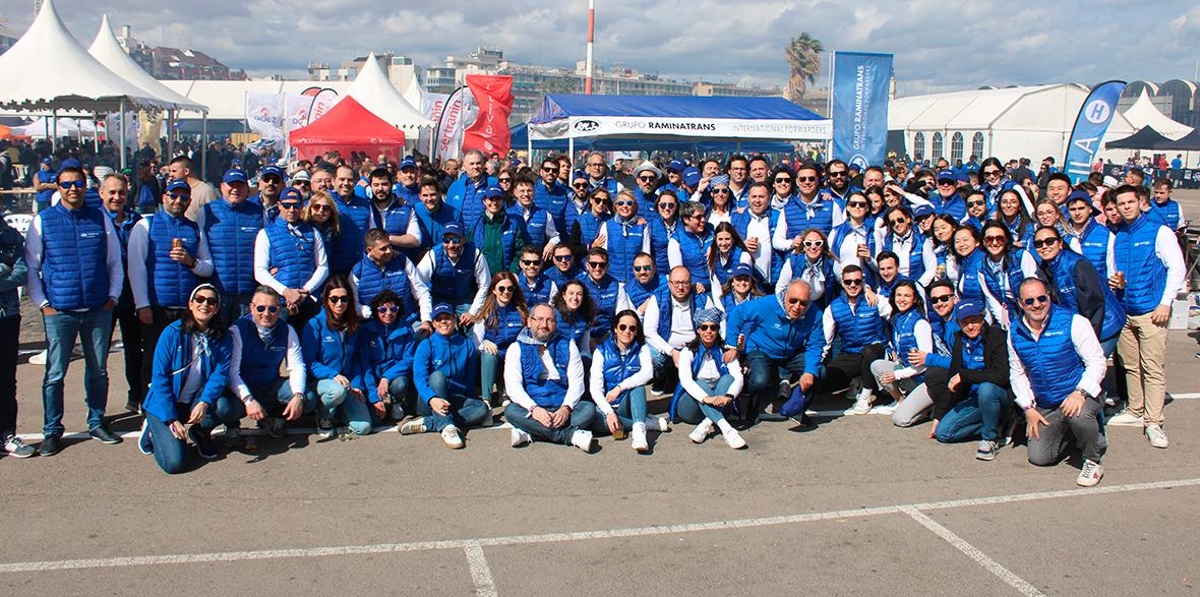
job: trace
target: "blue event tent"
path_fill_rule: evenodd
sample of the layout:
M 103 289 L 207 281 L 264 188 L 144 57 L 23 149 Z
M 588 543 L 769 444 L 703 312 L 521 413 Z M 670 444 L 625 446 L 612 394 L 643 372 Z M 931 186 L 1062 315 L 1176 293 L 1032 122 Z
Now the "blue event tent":
M 654 139 L 625 137 L 613 137 L 609 138 L 576 138 L 574 145 L 575 149 L 590 151 L 666 151 L 674 153 L 689 152 L 699 154 L 738 152 L 761 153 L 792 153 L 796 148 L 791 142 L 766 140 L 711 140 L 699 138 Z M 510 128 L 511 146 L 515 148 L 530 147 L 534 150 L 567 152 L 569 143 L 567 139 L 530 141 L 528 133 L 528 124 L 522 123 Z

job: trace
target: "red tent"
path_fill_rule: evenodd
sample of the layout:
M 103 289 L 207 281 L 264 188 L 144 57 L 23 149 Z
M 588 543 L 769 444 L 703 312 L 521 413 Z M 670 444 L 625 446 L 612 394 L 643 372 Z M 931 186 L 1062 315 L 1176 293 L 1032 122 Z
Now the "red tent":
M 373 114 L 352 98 L 347 96 L 320 118 L 306 126 L 291 132 L 289 136 L 289 144 L 296 149 L 301 159 L 312 159 L 327 152 L 336 150 L 343 156 L 348 156 L 351 151 L 365 152 L 373 158 L 382 152 L 391 161 L 398 162 L 406 139 L 403 132 Z

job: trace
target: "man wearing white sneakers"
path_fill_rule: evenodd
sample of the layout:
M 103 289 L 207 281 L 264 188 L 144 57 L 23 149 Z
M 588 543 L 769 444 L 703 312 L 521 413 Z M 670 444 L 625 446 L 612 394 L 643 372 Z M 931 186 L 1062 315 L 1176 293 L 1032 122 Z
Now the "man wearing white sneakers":
M 596 407 L 589 401 L 581 401 L 585 387 L 585 369 L 576 345 L 571 339 L 558 334 L 555 309 L 546 304 L 539 304 L 530 311 L 527 326 L 506 352 L 504 375 L 506 390 L 511 402 L 505 410 L 505 418 L 512 426 L 512 447 L 520 447 L 536 439 L 574 446 L 586 452 L 591 452 L 593 440 L 590 430 Z
M 1081 449 L 1084 463 L 1077 479 L 1077 485 L 1088 487 L 1097 485 L 1103 474 L 1098 416 L 1103 411 L 1099 395 L 1106 368 L 1104 353 L 1089 321 L 1080 315 L 1051 303 L 1046 283 L 1036 278 L 1028 278 L 1019 286 L 1019 301 L 1024 314 L 1010 329 L 1008 341 L 1011 386 L 1017 404 L 1024 410 L 1028 439 L 1028 461 L 1036 466 L 1051 466 L 1060 461 L 1069 437 Z

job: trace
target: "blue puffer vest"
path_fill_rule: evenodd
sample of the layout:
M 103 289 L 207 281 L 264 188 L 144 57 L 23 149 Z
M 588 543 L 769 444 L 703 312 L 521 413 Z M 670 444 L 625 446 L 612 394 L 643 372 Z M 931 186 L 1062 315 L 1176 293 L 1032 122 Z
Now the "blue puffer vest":
M 1080 262 L 1088 263 L 1084 257 L 1068 249 L 1060 250 L 1057 257 L 1051 261 L 1043 261 L 1042 267 L 1049 268 L 1054 277 L 1055 293 L 1061 305 L 1071 313 L 1078 313 L 1078 303 L 1076 295 L 1075 271 Z M 1104 340 L 1114 337 L 1122 330 L 1127 318 L 1126 311 L 1108 285 L 1106 279 L 1099 279 L 1104 299 L 1104 316 L 1098 339 Z
M 1167 273 L 1163 262 L 1155 253 L 1156 238 L 1161 224 L 1143 214 L 1134 222 L 1125 226 L 1117 232 L 1114 249 L 1115 266 L 1117 270 L 1124 273 L 1127 285 L 1120 297 L 1129 315 L 1143 315 L 1152 311 L 1158 306 L 1165 290 Z
M 651 237 L 651 253 L 654 257 L 657 271 L 663 275 L 670 270 L 668 251 L 669 242 L 671 238 L 677 238 L 681 229 L 676 221 L 676 225 L 668 228 L 667 224 L 657 215 L 648 217 L 648 226 Z
M 891 329 L 891 336 L 889 347 L 898 363 L 907 366 L 907 358 L 910 351 L 918 349 L 918 345 L 915 330 L 916 325 L 918 321 L 924 320 L 924 316 L 916 308 L 912 308 L 907 311 L 893 315 L 889 322 Z M 923 374 L 912 378 L 919 382 L 923 378 Z
M 224 200 L 207 203 L 204 207 L 205 234 L 208 240 L 214 266 L 213 283 L 224 294 L 238 295 L 251 293 L 256 285 L 254 274 L 254 246 L 257 235 L 263 226 L 263 209 L 261 205 L 246 200 L 235 206 Z
M 639 356 L 642 344 L 636 343 L 623 352 L 617 347 L 614 339 L 610 338 L 599 347 L 603 360 L 603 370 L 604 388 L 605 394 L 617 387 L 621 382 L 639 372 L 641 368 Z M 623 392 L 616 403 L 610 403 L 614 407 L 619 406 L 626 397 Z
M 149 218 L 149 230 L 147 252 L 147 276 L 150 305 L 156 307 L 185 307 L 192 291 L 199 282 L 198 277 L 180 262 L 173 261 L 169 256 L 174 239 L 182 239 L 183 246 L 191 256 L 196 256 L 198 252 L 200 234 L 195 223 L 185 218 L 177 218 L 160 209 L 155 215 Z
M 1111 274 L 1108 270 L 1108 248 L 1112 233 L 1108 228 L 1091 219 L 1087 222 L 1082 233 L 1074 236 L 1078 239 L 1081 253 L 1096 269 L 1102 280 L 1107 280 Z
M 989 290 L 994 297 L 1006 304 L 1011 315 L 1019 312 L 1016 293 L 1025 276 L 1021 264 L 1025 249 L 1016 248 L 1009 251 L 1002 276 L 992 267 L 994 263 L 990 258 L 985 258 L 980 266 L 980 270 L 984 275 Z
M 1012 325 L 1010 331 L 1010 341 L 1027 374 L 1038 406 L 1045 408 L 1056 408 L 1080 383 L 1085 367 L 1072 342 L 1071 330 L 1074 314 L 1060 307 L 1051 305 L 1041 336 L 1035 339 L 1023 321 Z
M 525 391 L 538 406 L 549 409 L 555 409 L 562 405 L 568 385 L 567 371 L 570 361 L 570 348 L 571 340 L 559 334 L 546 345 L 546 352 L 551 355 L 559 379 L 553 380 L 548 377 L 543 360 L 536 346 L 532 345 L 520 344 L 520 359 Z
M 600 335 L 607 334 L 611 328 L 611 324 L 616 312 L 619 297 L 620 283 L 614 277 L 606 274 L 598 283 L 589 276 L 582 277 L 582 283 L 587 287 L 589 295 L 596 306 L 596 311 L 594 321 L 592 325 L 594 335 Z
M 712 358 L 721 376 L 728 374 L 728 366 L 723 360 L 721 348 L 719 344 L 707 349 L 697 341 L 691 364 L 691 372 L 694 381 L 699 373 L 706 355 Z M 677 385 L 669 405 L 669 415 L 672 420 L 676 419 L 678 402 L 685 397 L 682 385 Z M 737 408 L 733 403 L 725 408 Z
M 900 272 L 913 280 L 919 280 L 925 272 L 923 254 L 926 238 L 918 230 L 914 229 L 910 231 L 911 237 L 911 250 L 909 254 L 908 264 L 908 272 Z M 885 236 L 883 248 L 885 250 L 894 252 L 895 236 L 892 232 Z
M 659 318 L 657 329 L 658 335 L 664 339 L 668 339 L 671 334 L 671 326 L 674 300 L 669 290 L 669 285 L 663 284 L 655 293 Z M 691 304 L 691 315 L 694 326 L 696 316 L 705 306 L 706 295 L 699 295 L 693 292 L 690 298 Z
M 522 315 L 512 303 L 506 306 L 497 305 L 493 320 L 485 321 L 484 339 L 494 343 L 500 351 L 504 351 L 515 341 L 525 324 Z
M 285 323 L 278 321 L 270 344 L 264 344 L 250 315 L 235 320 L 234 326 L 238 329 L 241 341 L 240 376 L 252 389 L 268 386 L 278 380 L 280 367 L 287 357 L 287 342 L 289 329 Z
M 635 256 L 642 251 L 644 240 L 648 232 L 647 225 L 628 222 L 623 222 L 621 217 L 615 217 L 606 222 L 604 229 L 607 239 L 607 248 L 609 256 L 609 273 L 619 281 L 627 283 L 634 278 L 632 269 Z
M 809 228 L 815 228 L 822 231 L 827 237 L 833 227 L 833 208 L 832 203 L 815 199 L 812 204 L 807 205 L 796 195 L 784 206 L 784 214 L 787 228 L 786 233 L 787 238 L 792 239 L 799 235 Z
M 277 218 L 266 227 L 270 247 L 269 267 L 279 268 L 274 277 L 287 288 L 300 288 L 311 278 L 316 269 L 315 256 L 315 231 L 308 223 L 300 222 L 291 227 L 283 218 Z
M 657 275 L 651 280 L 649 285 L 644 285 L 633 277 L 626 285 L 626 293 L 635 309 L 640 308 L 643 303 L 659 289 L 666 286 L 665 278 L 661 275 Z
M 829 307 L 832 311 L 834 320 L 837 326 L 837 331 L 842 339 L 842 352 L 853 354 L 860 354 L 865 346 L 875 344 L 883 344 L 886 340 L 883 321 L 879 314 L 878 308 L 870 305 L 864 299 L 860 299 L 854 310 L 851 309 L 847 296 L 842 294 L 832 301 Z
M 680 250 L 682 265 L 688 268 L 693 284 L 699 283 L 707 287 L 712 286 L 707 264 L 707 254 L 713 239 L 711 230 L 705 229 L 704 237 L 682 229 L 678 230 L 677 238 Z
M 531 308 L 542 303 L 549 303 L 551 299 L 551 281 L 545 273 L 540 273 L 531 285 L 530 282 L 523 271 L 517 274 L 519 287 L 525 299 L 526 304 Z
M 553 219 L 556 228 L 561 234 L 565 234 L 566 224 L 565 214 L 570 190 L 565 185 L 556 181 L 549 187 L 540 179 L 534 184 L 534 202 L 541 209 L 549 213 Z
M 435 245 L 431 250 L 434 257 L 434 266 L 429 286 L 434 303 L 445 302 L 454 305 L 469 303 L 473 300 L 477 290 L 475 282 L 475 272 L 477 252 L 473 244 L 465 243 L 463 247 L 463 253 L 456 264 L 451 262 L 446 253 L 443 245 Z
M 381 267 L 364 254 L 360 260 L 352 269 L 351 273 L 358 281 L 358 299 L 364 305 L 369 305 L 379 293 L 386 289 L 393 291 L 400 298 L 401 321 L 410 320 L 419 316 L 417 302 L 411 291 L 411 283 L 406 270 L 409 261 L 403 254 L 396 254 L 385 266 Z
M 517 219 L 524 223 L 525 229 L 528 236 L 527 242 L 540 250 L 544 248 L 548 240 L 547 233 L 548 214 L 537 206 L 532 206 L 527 218 L 525 208 L 518 204 L 510 208 L 508 212 L 512 218 Z
M 985 254 L 982 249 L 976 248 L 967 256 L 959 260 L 957 290 L 961 301 L 984 301 L 984 294 L 979 279 L 979 274 L 984 267 Z

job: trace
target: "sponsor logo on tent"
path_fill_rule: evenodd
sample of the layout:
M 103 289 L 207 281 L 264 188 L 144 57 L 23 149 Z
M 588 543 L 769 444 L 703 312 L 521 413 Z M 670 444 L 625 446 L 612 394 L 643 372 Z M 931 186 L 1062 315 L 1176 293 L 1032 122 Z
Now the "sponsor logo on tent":
M 583 132 L 590 132 L 599 129 L 601 125 L 598 121 L 587 119 L 589 120 L 581 120 L 575 123 L 574 127 L 576 131 Z

